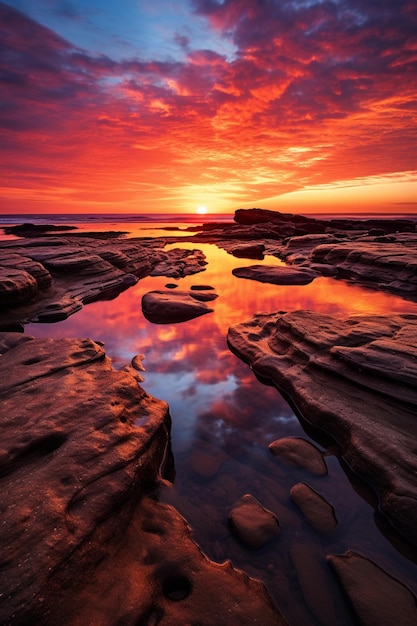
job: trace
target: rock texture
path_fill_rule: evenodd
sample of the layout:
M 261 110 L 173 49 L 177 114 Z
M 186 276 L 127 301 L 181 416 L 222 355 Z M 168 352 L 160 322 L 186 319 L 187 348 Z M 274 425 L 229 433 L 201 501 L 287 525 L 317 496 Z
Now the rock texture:
M 238 501 L 233 506 L 229 515 L 229 522 L 232 529 L 241 541 L 247 546 L 254 549 L 258 549 L 276 537 L 279 531 L 279 523 L 277 518 L 274 513 L 264 508 L 258 500 L 250 494 L 246 494 Z
M 217 298 L 217 294 L 211 292 L 201 291 L 160 290 L 146 293 L 142 299 L 142 308 L 144 316 L 150 321 L 154 323 L 174 323 L 183 322 L 213 311 L 206 303 Z
M 120 292 L 135 284 L 137 280 L 150 274 L 170 276 L 177 278 L 203 271 L 206 263 L 203 253 L 197 250 L 180 249 L 164 250 L 165 240 L 159 242 L 129 239 L 110 240 L 80 236 L 62 236 L 37 237 L 0 242 L 0 326 L 6 323 L 12 311 L 14 320 L 23 324 L 30 321 L 51 322 L 62 320 L 80 309 L 84 304 L 98 300 L 116 297 Z
M 303 285 L 311 282 L 319 275 L 315 271 L 307 269 L 282 266 L 254 265 L 252 266 L 233 269 L 232 273 L 239 278 L 245 278 L 265 283 L 269 283 L 281 285 Z
M 155 502 L 148 497 L 160 483 L 160 467 L 166 460 L 170 421 L 167 404 L 150 396 L 138 385 L 138 373 L 131 366 L 115 371 L 102 346 L 88 339 L 35 339 L 19 333 L 0 333 L 0 396 L 2 407 L 0 461 L 2 547 L 0 555 L 0 622 L 5 625 L 41 624 L 45 626 L 99 624 L 103 626 L 149 624 L 223 623 L 240 624 L 285 624 L 262 586 L 227 564 L 217 566 L 206 559 L 191 539 L 186 523 L 172 507 Z
M 417 317 L 412 315 L 386 317 L 378 316 L 356 316 L 344 320 L 307 311 L 298 311 L 286 314 L 256 315 L 250 321 L 229 328 L 228 341 L 233 351 L 250 364 L 259 376 L 270 379 L 291 397 L 305 419 L 332 435 L 342 447 L 343 456 L 352 469 L 375 489 L 380 499 L 380 509 L 397 529 L 401 531 L 412 543 L 417 544 L 417 492 L 415 478 L 417 472 L 416 439 L 417 397 Z
M 356 553 L 351 551 L 341 556 L 332 555 L 327 558 L 335 572 L 352 606 L 360 626 L 393 626 L 397 624 L 404 626 L 414 626 L 417 622 L 417 609 L 416 598 L 407 588 L 368 559 Z

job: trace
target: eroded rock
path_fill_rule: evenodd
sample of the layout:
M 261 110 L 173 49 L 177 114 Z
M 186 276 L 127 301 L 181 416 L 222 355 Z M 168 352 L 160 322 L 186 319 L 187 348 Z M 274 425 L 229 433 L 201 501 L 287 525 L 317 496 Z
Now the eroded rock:
M 206 303 L 217 298 L 217 294 L 209 292 L 160 290 L 146 293 L 142 299 L 142 308 L 144 316 L 150 321 L 154 323 L 174 323 L 183 322 L 213 311 Z
M 233 530 L 240 540 L 247 546 L 253 549 L 258 549 L 276 537 L 279 531 L 279 523 L 277 518 L 274 513 L 264 508 L 258 500 L 250 494 L 246 494 L 238 501 L 233 506 L 229 515 L 229 522 Z
M 249 321 L 229 328 L 228 341 L 233 351 L 250 364 L 260 377 L 270 379 L 291 397 L 305 419 L 333 436 L 341 446 L 343 457 L 354 471 L 376 490 L 380 499 L 380 509 L 396 528 L 412 542 L 417 544 L 417 495 L 415 476 L 417 472 L 416 441 L 417 387 L 417 316 L 410 315 L 382 316 L 355 316 L 344 320 L 308 311 L 298 311 L 286 314 L 256 315 Z

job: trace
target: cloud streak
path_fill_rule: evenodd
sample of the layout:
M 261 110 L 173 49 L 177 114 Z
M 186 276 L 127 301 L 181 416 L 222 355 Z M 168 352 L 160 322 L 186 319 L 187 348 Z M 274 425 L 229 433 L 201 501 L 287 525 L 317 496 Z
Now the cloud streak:
M 140 55 L 120 60 L 80 48 L 21 13 L 0 2 L 2 108 L 0 129 L 5 158 L 5 187 L 2 198 L 9 210 L 29 210 L 45 196 L 45 186 L 57 190 L 55 202 L 67 210 L 106 209 L 135 210 L 188 210 L 188 201 L 199 193 L 218 198 L 219 208 L 229 209 L 319 184 L 326 185 L 350 179 L 385 175 L 415 169 L 416 141 L 417 10 L 412 2 L 400 0 L 395 4 L 369 0 L 311 1 L 192 0 L 193 16 L 207 20 L 208 28 L 229 42 L 235 51 L 233 59 L 211 49 L 200 49 L 192 36 L 177 31 L 175 41 L 183 53 L 177 58 L 145 60 Z M 9 189 L 26 190 L 26 204 L 22 207 L 22 193 L 12 194 Z M 160 199 L 170 197 L 173 206 L 162 206 Z

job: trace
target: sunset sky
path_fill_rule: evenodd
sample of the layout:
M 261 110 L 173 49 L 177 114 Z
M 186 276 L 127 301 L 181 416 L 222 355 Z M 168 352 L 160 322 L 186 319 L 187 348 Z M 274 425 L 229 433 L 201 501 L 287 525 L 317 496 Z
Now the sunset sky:
M 210 212 L 233 212 L 238 208 L 260 207 L 290 212 L 351 211 L 417 212 L 417 2 L 411 0 L 49 0 L 9 0 L 0 3 L 1 140 L 0 213 L 81 212 L 194 212 L 202 205 Z

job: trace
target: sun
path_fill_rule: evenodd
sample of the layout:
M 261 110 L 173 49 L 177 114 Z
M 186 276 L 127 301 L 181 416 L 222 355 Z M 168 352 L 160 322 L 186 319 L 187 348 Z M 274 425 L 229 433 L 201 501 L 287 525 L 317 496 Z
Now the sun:
M 202 205 L 196 209 L 196 213 L 202 215 L 207 213 L 207 207 Z

